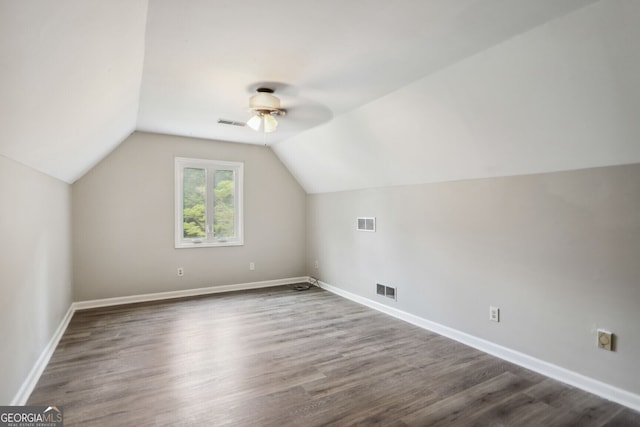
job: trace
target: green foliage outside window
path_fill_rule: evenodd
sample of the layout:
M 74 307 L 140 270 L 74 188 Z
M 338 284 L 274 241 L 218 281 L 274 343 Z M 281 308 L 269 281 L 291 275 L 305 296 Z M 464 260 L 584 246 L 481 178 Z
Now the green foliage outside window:
M 184 168 L 183 179 L 183 238 L 206 238 L 206 176 L 205 169 L 191 168 Z M 234 228 L 234 172 L 230 170 L 217 170 L 214 174 L 214 198 L 213 229 L 215 238 L 233 237 L 235 235 Z
M 185 168 L 183 176 L 183 229 L 185 238 L 191 238 L 206 237 L 206 232 L 205 202 L 206 182 L 205 169 Z
M 234 184 L 233 180 L 234 176 L 233 171 L 229 170 L 219 170 L 215 172 L 214 185 L 214 236 L 220 238 L 231 237 L 235 235 L 234 230 Z

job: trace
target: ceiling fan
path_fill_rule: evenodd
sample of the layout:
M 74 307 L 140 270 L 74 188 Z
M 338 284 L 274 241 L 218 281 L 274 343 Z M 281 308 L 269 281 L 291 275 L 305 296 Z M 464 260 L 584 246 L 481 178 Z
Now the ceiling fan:
M 270 133 L 276 131 L 278 124 L 275 116 L 282 116 L 286 115 L 286 110 L 281 108 L 280 99 L 273 95 L 274 90 L 266 87 L 259 87 L 256 94 L 251 97 L 249 101 L 250 109 L 254 114 L 246 123 L 248 127 L 255 131 L 262 129 L 266 133 Z
M 249 111 L 251 115 L 246 121 L 239 118 L 218 118 L 217 124 L 249 128 L 256 132 L 244 133 L 233 138 L 226 136 L 227 139 L 255 143 L 265 143 L 266 133 L 274 133 L 271 142 L 289 137 L 298 132 L 306 130 L 328 121 L 332 118 L 332 113 L 327 106 L 320 104 L 300 95 L 301 90 L 291 85 L 279 82 L 268 82 L 263 81 L 249 85 L 247 89 L 249 100 Z M 282 108 L 281 99 L 275 95 L 275 91 L 283 95 L 283 100 L 288 108 Z M 279 123 L 281 116 L 287 116 L 287 120 Z
M 249 100 L 249 111 L 253 113 L 252 117 L 246 122 L 235 121 L 233 120 L 219 119 L 217 123 L 239 126 L 247 126 L 257 132 L 261 130 L 265 133 L 276 132 L 278 124 L 275 116 L 282 116 L 286 115 L 287 111 L 281 107 L 280 99 L 273 94 L 275 90 L 265 87 L 258 87 L 255 95 L 251 96 Z

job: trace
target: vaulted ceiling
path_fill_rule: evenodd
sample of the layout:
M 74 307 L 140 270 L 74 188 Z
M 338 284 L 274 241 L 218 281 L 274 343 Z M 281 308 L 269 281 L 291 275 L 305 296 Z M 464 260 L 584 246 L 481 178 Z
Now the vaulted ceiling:
M 295 0 L 264 1 L 200 0 L 63 0 L 54 2 L 0 0 L 0 154 L 67 182 L 74 182 L 135 130 L 270 145 L 309 193 L 560 170 L 640 161 L 640 132 L 635 118 L 640 102 L 636 76 L 640 74 L 640 2 L 629 0 L 404 0 L 389 2 L 378 0 L 327 1 Z M 217 123 L 220 118 L 242 122 L 248 118 L 248 98 L 260 84 L 273 87 L 287 110 L 276 133 L 268 134 Z

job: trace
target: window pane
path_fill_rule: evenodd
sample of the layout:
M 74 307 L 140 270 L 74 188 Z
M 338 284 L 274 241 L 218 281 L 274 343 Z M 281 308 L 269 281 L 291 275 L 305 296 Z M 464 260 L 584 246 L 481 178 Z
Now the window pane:
M 183 238 L 198 238 L 206 236 L 205 202 L 206 180 L 205 169 L 191 168 L 184 168 L 183 173 Z
M 235 199 L 234 170 L 216 170 L 214 174 L 214 237 L 219 239 L 222 238 L 235 237 L 234 220 L 234 207 Z

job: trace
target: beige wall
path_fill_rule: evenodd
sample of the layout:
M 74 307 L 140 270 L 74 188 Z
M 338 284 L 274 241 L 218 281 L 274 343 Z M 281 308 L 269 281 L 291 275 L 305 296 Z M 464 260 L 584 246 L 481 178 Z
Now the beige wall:
M 10 403 L 26 379 L 30 371 L 52 337 L 71 304 L 71 189 L 69 185 L 0 156 L 0 242 L 0 404 L 5 405 Z
M 307 271 L 325 282 L 351 292 L 583 374 L 635 393 L 640 393 L 638 326 L 640 322 L 640 164 L 567 172 L 309 195 L 307 206 Z M 596 348 L 595 328 L 607 328 L 617 334 L 617 352 L 607 352 Z M 376 233 L 355 232 L 356 216 L 376 216 L 378 229 Z M 398 287 L 397 303 L 375 295 L 376 282 Z M 495 323 L 487 319 L 490 304 L 501 308 L 501 323 Z M 319 260 L 320 270 L 314 270 L 314 260 Z
M 103 161 L 73 185 L 74 255 L 74 296 L 76 301 L 252 282 L 301 276 L 305 273 L 305 193 L 273 153 L 266 147 L 136 132 Z M 244 210 L 245 246 L 184 249 L 174 249 L 174 160 L 175 156 L 244 162 Z M 177 267 L 184 267 L 185 275 L 179 279 L 176 273 Z M 255 262 L 256 271 L 249 271 L 249 262 Z
M 146 133 L 136 133 L 72 187 L 0 156 L 0 242 L 0 337 L 0 403 L 9 403 L 46 345 L 71 303 L 71 217 L 73 221 L 73 263 L 74 301 L 284 278 L 311 274 L 332 285 L 639 394 L 637 370 L 640 348 L 637 337 L 640 265 L 640 164 L 579 171 L 307 195 L 268 148 Z M 245 245 L 241 247 L 173 249 L 173 159 L 175 155 L 245 162 Z M 608 328 L 617 334 L 617 352 L 610 353 L 594 348 L 596 327 Z M 377 281 L 398 287 L 398 302 L 380 299 L 374 294 Z M 356 216 L 377 216 L 377 233 L 356 233 Z M 498 324 L 488 321 L 488 305 L 500 306 L 502 321 Z M 176 277 L 177 266 L 186 269 L 184 278 Z M 250 261 L 257 263 L 255 272 L 247 269 Z M 317 259 L 321 269 L 312 267 Z

